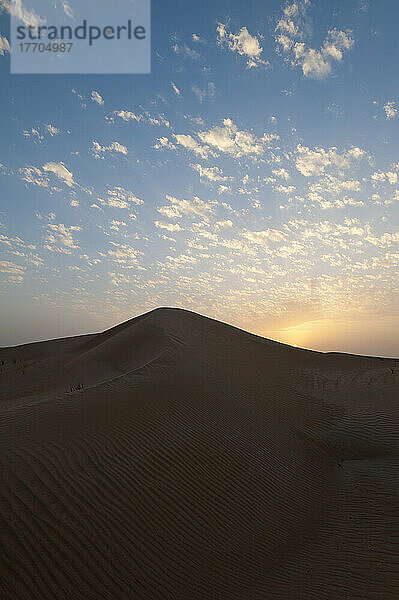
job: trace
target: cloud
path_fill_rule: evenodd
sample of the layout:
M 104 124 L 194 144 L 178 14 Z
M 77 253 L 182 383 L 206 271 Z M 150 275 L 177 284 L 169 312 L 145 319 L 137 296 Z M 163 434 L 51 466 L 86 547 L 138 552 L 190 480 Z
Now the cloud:
M 174 82 L 171 82 L 171 86 L 173 90 L 177 96 L 181 96 L 181 92 L 179 88 L 178 88 Z
M 222 126 L 216 126 L 207 131 L 199 132 L 198 136 L 202 142 L 217 149 L 218 151 L 229 154 L 237 158 L 246 155 L 260 155 L 264 153 L 265 149 L 265 143 L 278 138 L 277 134 L 269 136 L 265 134 L 262 138 L 258 138 L 249 131 L 242 130 L 240 131 L 230 118 L 225 118 Z
M 75 17 L 73 11 L 67 0 L 63 0 L 62 3 L 63 10 L 66 15 L 71 18 Z
M 154 149 L 158 150 L 166 148 L 169 149 L 174 149 L 177 147 L 166 137 L 160 137 L 162 138 L 157 138 L 156 142 L 153 146 Z
M 112 248 L 108 251 L 108 255 L 112 261 L 125 266 L 124 268 L 129 268 L 129 266 L 137 266 L 139 257 L 143 256 L 143 253 L 140 251 L 127 244 L 121 244 L 116 242 L 110 241 Z
M 92 141 L 92 152 L 95 158 L 99 158 L 104 159 L 104 156 L 101 156 L 107 152 L 113 152 L 125 155 L 129 154 L 127 148 L 123 145 L 116 141 L 112 142 L 109 146 L 102 146 L 96 141 Z
M 179 224 L 166 223 L 158 221 L 155 221 L 154 223 L 156 227 L 166 230 L 170 232 L 175 232 L 182 231 L 182 229 Z
M 24 138 L 31 138 L 36 142 L 40 143 L 45 139 L 45 134 L 49 134 L 51 136 L 57 135 L 61 132 L 58 128 L 50 124 L 45 124 L 44 126 L 40 126 L 34 127 L 23 131 Z
M 58 135 L 60 132 L 60 130 L 56 127 L 50 124 L 46 124 L 45 127 L 45 128 L 47 131 L 51 136 Z
M 209 81 L 207 85 L 204 89 L 203 87 L 202 89 L 195 85 L 192 85 L 191 88 L 192 92 L 196 95 L 200 102 L 201 103 L 202 103 L 207 99 L 211 99 L 215 97 L 216 95 L 216 87 L 214 83 Z
M 293 66 L 301 66 L 304 77 L 320 79 L 327 77 L 332 72 L 333 64 L 341 62 L 345 51 L 352 49 L 354 42 L 350 32 L 334 29 L 329 30 L 325 39 L 320 49 L 310 48 L 304 40 L 305 34 L 309 28 L 305 20 L 308 0 L 302 0 L 286 6 L 283 11 L 283 17 L 279 20 L 275 29 L 276 33 L 275 40 L 280 51 L 288 57 Z
M 218 167 L 204 167 L 199 164 L 192 164 L 191 166 L 194 170 L 198 172 L 201 178 L 205 178 L 213 182 L 221 181 L 225 181 L 231 179 L 230 177 L 224 176 L 222 170 Z
M 229 220 L 220 221 L 216 222 L 215 226 L 218 230 L 219 229 L 223 228 L 228 229 L 233 227 L 233 225 L 232 221 L 228 219 Z
M 63 224 L 58 224 L 50 223 L 47 225 L 48 235 L 47 233 L 45 248 L 51 251 L 66 254 L 71 254 L 71 250 L 79 248 L 79 246 L 74 239 L 72 232 L 81 231 L 81 226 L 67 226 Z
M 275 229 L 270 228 L 263 231 L 247 231 L 242 234 L 246 239 L 254 243 L 261 245 L 267 244 L 269 242 L 280 242 L 284 241 L 288 238 L 287 234 Z
M 138 114 L 131 111 L 126 110 L 122 109 L 123 110 L 114 111 L 114 114 L 119 117 L 126 122 L 132 121 L 145 123 L 146 122 L 152 125 L 160 126 L 162 125 L 170 129 L 170 122 L 162 115 L 155 117 L 147 111 Z M 109 119 L 113 121 L 113 118 Z
M 22 0 L 2 0 L 0 7 L 0 14 L 3 10 L 8 13 L 13 17 L 18 19 L 22 21 L 26 27 L 30 26 L 37 27 L 46 23 L 45 19 L 40 17 L 33 9 L 28 9 L 23 5 Z
M 25 273 L 27 267 L 19 265 L 6 260 L 1 260 L 0 263 L 0 272 L 19 276 L 23 277 Z
M 279 177 L 287 181 L 290 179 L 290 175 L 286 169 L 282 168 L 278 169 L 273 170 L 273 174 L 277 177 Z
M 40 133 L 39 129 L 37 128 L 32 128 L 29 130 L 24 130 L 22 135 L 26 138 L 31 138 L 35 141 L 40 143 L 44 138 L 44 135 Z
M 5 54 L 10 52 L 10 45 L 8 39 L 4 36 L 0 35 L 0 55 L 5 55 Z
M 335 146 L 327 149 L 320 147 L 313 149 L 298 144 L 296 154 L 296 167 L 299 172 L 306 177 L 324 174 L 326 167 L 333 166 L 339 169 L 344 169 L 348 167 L 353 160 L 359 160 L 367 154 L 361 149 L 353 146 L 351 149 L 340 154 Z
M 206 219 L 213 210 L 211 205 L 201 200 L 196 195 L 192 200 L 178 199 L 170 195 L 166 195 L 166 199 L 171 203 L 169 205 L 158 208 L 158 212 L 169 218 L 179 218 L 185 215 L 196 215 Z
M 196 154 L 206 159 L 209 155 L 210 151 L 209 147 L 200 145 L 191 135 L 183 134 L 173 134 L 176 141 L 179 145 L 181 145 L 187 149 L 192 151 Z
M 371 175 L 371 179 L 376 182 L 383 182 L 388 181 L 391 185 L 395 185 L 398 181 L 398 175 L 396 172 L 388 171 L 390 172 L 377 171 L 379 172 L 375 172 Z
M 134 193 L 119 186 L 117 186 L 108 190 L 107 191 L 107 196 L 105 199 L 101 198 L 97 198 L 97 200 L 100 204 L 108 206 L 112 208 L 126 209 L 131 208 L 132 204 L 138 205 L 142 205 L 144 203 L 142 199 L 136 197 Z M 99 208 L 98 204 L 93 206 L 96 208 Z
M 172 45 L 172 49 L 176 54 L 180 55 L 184 58 L 193 60 L 197 60 L 201 57 L 199 53 L 191 48 L 186 44 L 180 42 L 177 36 L 174 33 L 171 37 Z
M 62 162 L 57 163 L 55 162 L 49 162 L 42 166 L 43 171 L 51 172 L 64 182 L 67 186 L 72 187 L 75 183 L 73 175 L 65 166 Z
M 19 169 L 19 173 L 22 180 L 29 183 L 43 187 L 49 187 L 49 180 L 42 172 L 39 168 L 31 166 L 27 166 L 29 167 L 24 167 Z
M 389 102 L 388 102 L 384 105 L 384 109 L 386 117 L 388 120 L 396 117 L 398 113 L 398 109 L 395 107 L 396 103 L 392 101 Z
M 296 190 L 296 187 L 294 186 L 290 186 L 278 185 L 273 187 L 273 189 L 278 192 L 285 194 L 290 194 Z
M 104 105 L 104 101 L 102 97 L 97 91 L 93 90 L 91 93 L 91 97 L 92 101 L 93 101 L 100 105 Z
M 257 36 L 251 36 L 246 27 L 241 28 L 238 34 L 234 34 L 228 31 L 226 25 L 222 23 L 218 23 L 217 28 L 217 42 L 220 46 L 229 48 L 229 50 L 247 58 L 247 68 L 253 68 L 262 65 L 269 65 L 269 61 L 262 60 L 261 56 L 263 49 L 260 45 L 259 40 Z

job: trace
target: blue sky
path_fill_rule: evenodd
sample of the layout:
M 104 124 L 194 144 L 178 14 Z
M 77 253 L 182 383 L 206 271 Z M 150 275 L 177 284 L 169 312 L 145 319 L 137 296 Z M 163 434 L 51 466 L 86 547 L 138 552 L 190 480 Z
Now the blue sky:
M 398 143 L 399 105 L 397 68 L 399 4 L 394 0 L 266 2 L 152 2 L 152 71 L 150 75 L 10 75 L 9 35 L 9 3 L 2 0 L 0 19 L 0 177 L 1 307 L 0 344 L 4 345 L 100 330 L 158 306 L 173 305 L 203 313 L 274 339 L 311 348 L 398 356 L 398 246 L 399 166 Z M 67 3 L 59 1 L 59 11 L 67 11 Z

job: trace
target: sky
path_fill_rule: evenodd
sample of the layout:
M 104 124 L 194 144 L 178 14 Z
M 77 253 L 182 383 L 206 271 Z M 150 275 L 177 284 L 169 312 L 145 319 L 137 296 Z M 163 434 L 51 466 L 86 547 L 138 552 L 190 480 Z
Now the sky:
M 224 1 L 152 0 L 151 75 L 10 75 L 10 3 L 0 1 L 0 311 L 0 342 L 2 346 L 102 330 L 159 306 L 173 306 L 196 311 L 272 339 L 311 349 L 399 357 L 398 246 L 399 185 L 398 0 Z M 67 13 L 69 4 L 57 1 L 58 10 Z

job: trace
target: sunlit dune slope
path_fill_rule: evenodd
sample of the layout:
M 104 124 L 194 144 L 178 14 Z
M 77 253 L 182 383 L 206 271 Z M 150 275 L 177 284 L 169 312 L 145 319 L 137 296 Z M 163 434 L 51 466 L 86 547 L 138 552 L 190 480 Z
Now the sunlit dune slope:
M 0 598 L 6 600 L 52 600 L 65 599 L 292 600 L 396 600 L 399 596 L 399 361 L 340 354 L 326 354 L 297 349 L 262 338 L 185 310 L 158 309 L 101 333 L 0 349 L 0 440 L 1 462 L 0 503 Z

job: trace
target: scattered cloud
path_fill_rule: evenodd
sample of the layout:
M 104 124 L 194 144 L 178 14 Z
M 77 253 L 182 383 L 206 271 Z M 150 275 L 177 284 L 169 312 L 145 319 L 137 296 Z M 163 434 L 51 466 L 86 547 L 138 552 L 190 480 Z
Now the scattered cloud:
M 0 55 L 5 55 L 5 54 L 10 52 L 10 45 L 8 39 L 4 36 L 0 35 Z
M 398 109 L 396 107 L 396 103 L 393 101 L 389 101 L 384 105 L 384 109 L 386 117 L 387 120 L 392 119 L 396 117 L 398 113 Z
M 170 129 L 170 123 L 163 115 L 155 116 L 151 115 L 148 111 L 141 113 L 134 113 L 134 112 L 122 109 L 114 112 L 113 114 L 120 118 L 124 121 L 127 122 L 131 121 L 152 124 L 150 125 L 160 126 L 162 125 Z M 109 120 L 113 120 L 113 117 L 110 117 Z
M 63 10 L 66 15 L 71 18 L 75 17 L 73 11 L 67 0 L 63 0 L 62 3 Z
M 243 236 L 248 240 L 256 244 L 262 245 L 266 244 L 270 242 L 280 242 L 284 241 L 288 238 L 287 234 L 281 231 L 274 229 L 270 228 L 263 231 L 244 231 Z
M 301 66 L 303 75 L 310 78 L 322 79 L 331 74 L 334 64 L 342 61 L 344 53 L 352 48 L 354 44 L 351 32 L 334 29 L 329 30 L 322 46 L 318 49 L 312 48 L 304 40 L 307 36 L 308 27 L 306 17 L 306 8 L 310 4 L 308 0 L 299 0 L 285 7 L 283 11 L 283 17 L 279 20 L 275 29 L 276 33 L 275 40 L 279 49 L 288 59 L 293 66 Z
M 93 90 L 91 93 L 91 100 L 95 102 L 100 105 L 104 105 L 104 101 L 103 98 L 97 91 Z
M 62 162 L 56 163 L 58 162 L 47 162 L 42 168 L 44 171 L 52 173 L 66 184 L 67 186 L 72 187 L 75 183 L 73 175 L 66 167 Z
M 128 154 L 127 147 L 123 145 L 116 141 L 112 142 L 109 146 L 103 146 L 98 142 L 94 140 L 92 143 L 92 153 L 95 158 L 99 158 L 104 159 L 104 154 L 108 152 L 126 155 Z
M 164 223 L 166 222 L 155 221 L 154 223 L 156 227 L 166 230 L 170 232 L 175 232 L 182 231 L 182 229 L 180 225 L 176 223 L 172 224 L 173 223 Z
M 339 153 L 336 147 L 325 149 L 321 147 L 317 147 L 313 149 L 298 144 L 296 152 L 296 167 L 299 172 L 306 177 L 324 174 L 327 167 L 332 166 L 341 169 L 345 169 L 350 166 L 351 162 L 366 157 L 365 151 L 357 147 L 353 147 L 347 151 Z
M 71 254 L 71 250 L 79 248 L 79 246 L 73 236 L 74 232 L 82 231 L 80 226 L 68 226 L 61 224 L 50 223 L 46 225 L 47 230 L 47 234 L 45 242 L 45 248 L 51 251 L 66 254 Z
M 220 152 L 226 153 L 238 158 L 244 155 L 252 155 L 259 156 L 263 154 L 265 150 L 265 145 L 274 139 L 278 139 L 279 136 L 274 134 L 268 135 L 266 134 L 261 138 L 256 137 L 252 132 L 244 130 L 239 130 L 238 128 L 230 118 L 225 118 L 222 126 L 216 126 L 207 131 L 198 132 L 198 136 L 202 142 L 214 148 Z
M 173 90 L 177 96 L 181 96 L 181 90 L 178 88 L 174 82 L 171 82 L 171 86 Z
M 104 206 L 108 206 L 112 208 L 127 209 L 131 209 L 133 205 L 141 205 L 144 203 L 142 199 L 136 197 L 136 196 L 132 191 L 124 189 L 123 187 L 118 186 L 108 189 L 105 198 L 97 198 L 98 203 Z M 95 204 L 94 207 L 99 209 L 99 206 Z
M 208 99 L 213 99 L 216 95 L 216 87 L 214 83 L 212 82 L 208 82 L 207 86 L 203 88 L 199 88 L 198 86 L 194 85 L 190 86 L 192 91 L 197 97 L 201 104 L 202 103 Z
M 40 17 L 33 9 L 27 9 L 22 2 L 22 0 L 2 0 L 0 6 L 0 13 L 4 11 L 8 13 L 13 17 L 18 19 L 23 22 L 26 27 L 31 26 L 37 27 L 46 23 L 45 19 Z
M 247 68 L 253 68 L 262 65 L 267 66 L 269 65 L 269 61 L 262 59 L 261 56 L 263 49 L 259 42 L 259 37 L 251 35 L 246 27 L 242 27 L 238 33 L 239 34 L 234 34 L 228 30 L 226 24 L 218 23 L 217 28 L 217 42 L 220 46 L 225 47 L 232 52 L 237 52 L 238 54 L 247 58 Z
M 180 55 L 184 58 L 190 59 L 192 60 L 196 60 L 200 59 L 200 54 L 195 50 L 189 47 L 187 44 L 180 42 L 176 34 L 171 35 L 172 49 L 176 54 Z M 192 40 L 195 41 L 197 40 Z
M 173 134 L 175 139 L 177 143 L 187 149 L 192 151 L 196 154 L 206 159 L 212 153 L 209 147 L 199 144 L 197 140 L 194 139 L 191 135 L 183 134 Z
M 198 172 L 201 178 L 205 178 L 213 182 L 225 181 L 231 179 L 230 177 L 224 176 L 222 170 L 218 167 L 205 167 L 200 164 L 192 164 L 191 166 L 194 170 Z
M 179 199 L 169 195 L 165 195 L 170 204 L 162 207 L 158 208 L 158 212 L 169 218 L 179 218 L 185 215 L 196 215 L 206 219 L 213 210 L 210 204 L 201 200 L 196 195 L 193 200 Z

